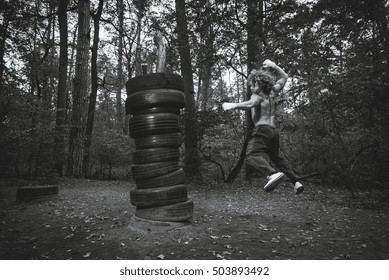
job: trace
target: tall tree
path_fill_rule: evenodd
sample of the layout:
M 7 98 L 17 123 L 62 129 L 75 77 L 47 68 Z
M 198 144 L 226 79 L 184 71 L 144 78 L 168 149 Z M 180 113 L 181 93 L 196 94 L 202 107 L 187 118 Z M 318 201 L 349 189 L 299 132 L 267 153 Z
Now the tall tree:
M 91 90 L 86 127 L 85 138 L 84 155 L 83 168 L 83 172 L 85 176 L 89 176 L 90 170 L 91 152 L 93 129 L 96 105 L 98 86 L 98 76 L 97 61 L 99 41 L 100 21 L 103 9 L 104 0 L 99 0 L 98 8 L 95 14 L 93 14 L 94 32 L 92 49 L 91 66 Z
M 73 81 L 74 85 L 73 96 L 73 101 L 70 132 L 67 174 L 69 176 L 78 177 L 82 175 L 82 168 L 84 152 L 85 131 L 86 119 L 88 88 L 88 74 L 90 31 L 90 0 L 80 0 L 78 10 L 78 29 L 77 46 L 76 63 L 75 76 Z
M 263 1 L 253 0 L 246 0 L 247 8 L 247 21 L 246 25 L 247 31 L 247 75 L 261 63 L 262 46 L 263 38 Z
M 118 131 L 122 131 L 123 129 L 126 131 L 123 127 L 123 117 L 122 96 L 121 98 L 123 83 L 123 40 L 124 34 L 123 36 L 124 26 L 124 5 L 123 0 L 117 0 L 117 10 L 119 19 L 118 36 L 118 64 L 117 69 L 118 67 L 117 75 L 118 79 L 117 80 L 116 104 L 117 118 L 117 125 Z
M 184 87 L 186 103 L 184 121 L 185 119 L 185 139 L 184 143 L 185 147 L 185 172 L 189 177 L 199 175 L 199 167 L 200 163 L 198 153 L 198 145 L 197 122 L 195 103 L 195 99 L 193 79 L 193 71 L 191 63 L 191 57 L 186 14 L 185 1 L 183 0 L 175 0 L 176 8 L 176 12 L 177 28 L 179 49 L 181 64 L 181 71 L 184 81 Z
M 142 25 L 143 18 L 145 17 L 146 12 L 150 5 L 149 0 L 134 0 L 133 3 L 136 8 L 137 24 L 137 32 L 136 39 L 137 37 L 136 56 L 136 62 L 135 60 L 136 68 L 136 75 L 142 75 L 143 71 L 142 70 L 142 48 L 141 44 L 142 30 L 143 26 Z
M 263 1 L 253 0 L 246 0 L 247 10 L 247 20 L 245 24 L 246 28 L 247 36 L 247 40 L 246 44 L 247 50 L 247 77 L 253 68 L 254 69 L 260 65 L 261 61 L 262 48 L 263 36 Z M 244 163 L 249 139 L 252 133 L 253 125 L 251 118 L 251 112 L 247 110 L 246 115 L 246 125 L 245 138 L 239 158 L 237 163 L 230 173 L 226 181 L 231 183 L 239 173 Z M 250 90 L 248 87 L 246 99 L 248 99 L 251 94 Z
M 64 164 L 65 150 L 65 126 L 66 110 L 67 88 L 68 47 L 68 31 L 67 8 L 69 0 L 59 0 L 58 13 L 59 29 L 60 37 L 60 46 L 59 69 L 58 85 L 57 94 L 56 127 L 56 133 L 54 139 L 55 165 L 57 173 L 61 176 L 63 175 Z
M 205 3 L 200 3 L 204 6 L 205 4 L 204 13 L 201 14 L 206 21 L 200 27 L 200 39 L 201 43 L 199 57 L 199 76 L 198 99 L 198 104 L 200 97 L 202 102 L 199 105 L 202 111 L 206 111 L 211 91 L 212 73 L 212 68 L 215 63 L 215 52 L 214 43 L 215 37 L 214 26 L 215 24 L 211 21 L 212 17 L 212 8 L 211 4 L 209 0 L 205 0 Z
M 2 22 L 0 24 L 0 94 L 2 91 L 3 82 L 4 64 L 4 59 L 6 48 L 6 42 L 8 35 L 10 22 L 12 18 L 14 15 L 14 9 L 12 5 L 7 1 L 1 0 L 0 5 L 2 8 L 0 12 L 1 18 L 2 18 Z

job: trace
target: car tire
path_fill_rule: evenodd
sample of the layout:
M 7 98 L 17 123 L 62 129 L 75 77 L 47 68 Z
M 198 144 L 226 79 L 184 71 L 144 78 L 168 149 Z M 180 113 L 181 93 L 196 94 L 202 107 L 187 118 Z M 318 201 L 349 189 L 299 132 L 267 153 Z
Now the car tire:
M 59 191 L 58 186 L 54 185 L 47 185 L 43 186 L 29 186 L 19 187 L 17 190 L 16 199 L 19 201 L 24 201 L 37 200 L 41 199 L 54 197 L 58 195 Z
M 153 73 L 145 75 L 139 76 L 132 78 L 126 82 L 126 88 L 127 96 L 137 92 L 146 90 L 157 89 L 175 89 L 180 91 L 184 91 L 184 85 L 183 78 L 179 75 L 172 73 Z
M 138 189 L 143 189 L 156 188 L 160 187 L 176 185 L 183 184 L 185 183 L 185 174 L 182 168 L 180 169 L 157 177 L 146 179 L 140 180 L 136 180 L 136 184 Z
M 159 107 L 175 108 L 180 109 L 185 107 L 185 97 L 183 92 L 178 90 L 170 89 L 156 89 L 152 90 L 139 91 L 127 97 L 126 102 L 126 113 L 136 115 L 139 111 L 152 108 Z
M 152 207 L 168 205 L 174 204 L 186 201 L 188 198 L 188 194 L 186 186 L 182 184 L 183 185 L 178 185 L 166 187 L 162 187 L 150 189 L 134 189 L 130 191 L 130 200 L 132 205 L 140 207 Z
M 167 174 L 177 170 L 179 170 L 179 166 L 178 162 L 158 162 L 156 163 L 151 163 L 145 164 L 133 165 L 131 169 L 132 171 L 132 175 L 135 180 L 139 180 L 152 178 Z
M 138 137 L 134 139 L 136 149 L 158 148 L 159 147 L 180 147 L 182 143 L 182 137 L 180 133 L 165 133 L 167 134 L 162 134 L 150 135 L 142 137 Z
M 151 135 L 160 134 L 176 133 L 179 132 L 178 116 L 174 114 L 168 113 L 159 113 L 155 114 L 149 114 L 137 115 L 133 117 L 129 121 L 129 126 L 130 136 L 133 138 L 137 138 Z
M 179 159 L 179 149 L 177 148 L 167 148 L 162 147 L 162 148 L 139 149 L 138 149 L 133 152 L 133 158 L 134 164 L 143 164 L 156 162 L 173 161 L 178 161 Z
M 150 108 L 137 111 L 137 115 L 148 114 L 165 113 L 169 113 L 177 115 L 177 116 L 180 115 L 181 112 L 179 108 L 169 107 L 152 107 L 154 108 Z
M 169 205 L 153 207 L 144 208 L 140 207 L 137 207 L 135 215 L 140 218 L 145 219 L 158 221 L 181 222 L 187 221 L 193 217 L 193 210 L 194 206 L 193 199 L 190 198 L 184 202 Z

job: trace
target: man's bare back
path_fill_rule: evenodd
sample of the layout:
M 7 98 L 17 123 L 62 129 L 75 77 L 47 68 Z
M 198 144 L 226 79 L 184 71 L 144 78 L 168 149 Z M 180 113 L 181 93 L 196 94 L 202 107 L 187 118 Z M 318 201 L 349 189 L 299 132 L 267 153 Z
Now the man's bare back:
M 274 118 L 275 104 L 274 100 L 275 99 L 270 96 L 266 96 L 260 104 L 255 107 L 254 106 L 251 110 L 253 123 L 254 123 L 255 127 L 261 125 L 268 125 L 274 127 L 275 127 Z

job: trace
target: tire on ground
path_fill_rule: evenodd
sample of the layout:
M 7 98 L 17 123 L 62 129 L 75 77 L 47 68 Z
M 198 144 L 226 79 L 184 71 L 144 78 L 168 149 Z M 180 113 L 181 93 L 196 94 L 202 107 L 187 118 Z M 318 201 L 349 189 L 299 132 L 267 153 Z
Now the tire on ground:
M 59 194 L 58 186 L 54 185 L 46 185 L 44 186 L 29 186 L 19 187 L 17 190 L 16 199 L 21 201 L 36 200 L 43 198 L 53 197 Z
M 154 207 L 143 208 L 141 207 L 137 207 L 135 215 L 140 218 L 151 220 L 159 221 L 182 222 L 189 220 L 193 217 L 193 207 L 194 209 L 193 199 L 189 198 L 187 201 L 170 205 Z
M 139 91 L 149 90 L 154 89 L 174 89 L 184 91 L 184 87 L 183 78 L 179 75 L 171 73 L 153 73 L 145 75 L 134 77 L 126 82 L 126 91 L 128 96 Z
M 126 114 L 137 114 L 139 111 L 156 107 L 160 107 L 175 108 L 180 109 L 185 107 L 185 97 L 184 92 L 173 89 L 156 89 L 152 90 L 139 91 L 127 97 L 126 102 Z
M 167 148 L 161 147 L 161 148 L 139 149 L 138 149 L 133 152 L 133 156 L 134 164 L 143 164 L 157 162 L 171 161 L 175 161 L 179 160 L 179 149 L 177 148 Z
M 151 163 L 145 164 L 133 165 L 131 169 L 132 171 L 132 175 L 135 180 L 139 180 L 157 177 L 163 175 L 170 173 L 179 169 L 179 165 L 178 162 L 158 162 L 156 163 Z
M 140 207 L 152 207 L 168 205 L 174 204 L 186 201 L 188 197 L 187 189 L 185 185 L 181 184 L 182 185 L 178 185 L 166 187 L 162 187 L 150 189 L 135 189 L 130 191 L 130 200 L 132 205 Z
M 136 184 L 138 189 L 145 189 L 156 188 L 160 187 L 176 185 L 183 184 L 185 183 L 185 174 L 183 170 L 184 169 L 180 169 L 170 173 L 156 177 L 147 179 L 140 180 L 136 180 Z

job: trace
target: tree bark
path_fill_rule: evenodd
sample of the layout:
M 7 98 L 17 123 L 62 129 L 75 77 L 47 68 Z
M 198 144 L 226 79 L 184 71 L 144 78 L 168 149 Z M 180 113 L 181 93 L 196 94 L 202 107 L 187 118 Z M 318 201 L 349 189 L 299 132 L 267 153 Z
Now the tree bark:
M 2 93 L 3 82 L 4 64 L 5 49 L 8 30 L 9 24 L 11 19 L 10 19 L 13 14 L 13 9 L 10 5 L 6 4 L 5 8 L 4 6 L 4 11 L 2 12 L 3 20 L 2 24 L 0 24 L 0 93 Z
M 191 177 L 199 175 L 199 168 L 200 162 L 198 152 L 198 142 L 197 123 L 194 91 L 193 76 L 193 72 L 191 64 L 191 58 L 186 16 L 185 7 L 185 0 L 175 0 L 177 24 L 179 51 L 181 60 L 181 70 L 184 81 L 184 87 L 186 103 L 184 119 L 185 125 L 185 142 L 184 140 L 185 150 L 184 168 L 188 177 Z
M 261 65 L 261 45 L 263 34 L 263 26 L 262 22 L 263 18 L 263 1 L 251 0 L 246 0 L 247 8 L 247 24 L 246 22 L 247 30 L 247 77 L 252 70 Z M 236 177 L 239 173 L 245 161 L 245 159 L 248 143 L 252 133 L 253 125 L 250 111 L 246 111 L 246 129 L 244 143 L 240 155 L 239 159 L 237 163 L 230 173 L 227 179 L 227 182 L 232 182 Z M 251 95 L 250 89 L 248 86 L 247 90 L 247 94 L 246 98 L 249 99 Z
M 214 47 L 214 40 L 215 36 L 213 28 L 213 24 L 208 20 L 206 24 L 205 32 L 202 32 L 201 36 L 204 42 L 200 56 L 202 58 L 200 64 L 202 76 L 201 89 L 201 97 L 202 101 L 201 104 L 201 110 L 206 111 L 207 109 L 211 91 L 210 91 L 212 79 L 212 68 L 214 65 L 214 56 L 215 52 Z M 212 17 L 211 10 L 211 3 L 207 0 L 205 10 L 205 17 L 210 18 Z
M 97 95 L 98 87 L 98 76 L 97 61 L 99 40 L 100 20 L 102 13 L 103 6 L 104 2 L 103 0 L 99 0 L 98 11 L 93 15 L 94 29 L 94 33 L 92 50 L 91 65 L 91 90 L 87 121 L 86 125 L 84 154 L 83 165 L 83 172 L 84 176 L 88 177 L 90 173 L 91 150 L 94 120 L 96 104 Z
M 90 32 L 90 0 L 79 0 L 78 15 L 78 28 L 77 49 L 75 75 L 74 81 L 73 100 L 69 145 L 67 176 L 78 177 L 82 176 L 82 167 L 84 152 L 85 131 L 86 117 L 88 86 L 88 72 L 89 54 Z
M 141 51 L 142 53 L 141 42 L 141 36 L 142 20 L 143 16 L 140 11 L 138 16 L 137 23 L 137 38 L 136 55 L 135 53 L 136 59 L 136 63 L 135 61 L 136 69 L 136 76 L 142 75 L 142 56 Z
M 67 88 L 67 77 L 68 55 L 68 32 L 67 9 L 68 4 L 70 0 L 59 0 L 58 15 L 60 38 L 60 46 L 59 69 L 57 96 L 56 124 L 55 131 L 54 143 L 55 161 L 55 167 L 57 172 L 59 176 L 63 176 L 64 163 L 65 153 L 65 128 L 66 110 Z
M 122 95 L 123 77 L 122 79 L 123 73 L 123 39 L 124 11 L 124 7 L 123 0 L 118 0 L 117 9 L 118 9 L 119 19 L 119 23 L 118 46 L 118 68 L 117 77 L 118 75 L 117 84 L 116 102 L 117 122 L 117 126 L 118 132 L 127 130 L 124 128 L 123 119 L 123 113 L 122 100 L 121 93 Z

